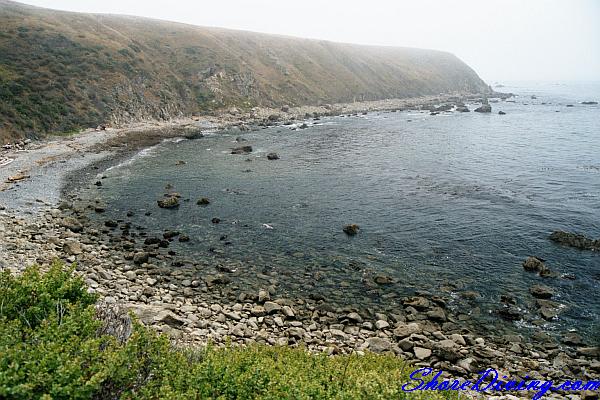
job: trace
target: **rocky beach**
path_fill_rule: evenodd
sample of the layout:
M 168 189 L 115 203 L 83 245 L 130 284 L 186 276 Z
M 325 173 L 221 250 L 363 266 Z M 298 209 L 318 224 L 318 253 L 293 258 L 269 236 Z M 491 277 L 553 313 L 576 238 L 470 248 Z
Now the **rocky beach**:
M 104 306 L 121 314 L 131 309 L 143 323 L 166 334 L 175 342 L 186 345 L 266 343 L 272 345 L 305 346 L 313 352 L 339 353 L 390 352 L 414 362 L 414 366 L 428 366 L 446 371 L 456 377 L 472 377 L 486 368 L 494 368 L 508 376 L 528 376 L 534 379 L 552 379 L 559 381 L 565 377 L 593 381 L 600 372 L 600 348 L 584 339 L 575 332 L 558 337 L 539 330 L 533 336 L 518 334 L 491 335 L 469 322 L 469 312 L 459 312 L 447 306 L 451 299 L 444 293 L 424 293 L 402 299 L 402 306 L 392 312 L 372 308 L 331 306 L 325 298 L 286 298 L 278 295 L 279 276 L 267 273 L 257 277 L 265 286 L 256 292 L 245 292 L 236 283 L 237 263 L 215 258 L 197 259 L 182 258 L 168 248 L 173 241 L 186 242 L 186 234 L 166 230 L 161 237 L 138 235 L 126 215 L 120 220 L 105 219 L 101 225 L 87 217 L 91 210 L 100 215 L 105 211 L 102 204 L 83 199 L 78 194 L 79 187 L 103 184 L 95 178 L 102 171 L 165 139 L 202 137 L 204 131 L 218 132 L 223 129 L 254 130 L 264 126 L 295 123 L 300 130 L 304 121 L 338 115 L 363 114 L 374 110 L 393 111 L 410 109 L 427 110 L 432 113 L 463 107 L 481 98 L 466 95 L 332 105 L 317 107 L 284 107 L 280 109 L 254 109 L 246 113 L 234 108 L 223 114 L 206 117 L 87 132 L 69 137 L 6 146 L 0 158 L 9 161 L 0 168 L 0 237 L 0 268 L 18 271 L 31 263 L 46 266 L 58 259 L 74 264 L 91 290 L 101 295 Z M 546 303 L 548 318 L 553 318 L 549 292 L 541 285 L 533 295 Z M 545 269 L 542 259 L 524 259 L 524 269 L 543 274 Z M 595 246 L 594 242 L 576 242 L 566 234 L 555 234 L 555 241 Z M 508 318 L 519 319 L 508 298 L 505 311 Z M 582 393 L 568 398 L 592 399 L 595 394 Z M 565 398 L 559 392 L 547 398 Z M 386 283 L 383 275 L 378 284 Z

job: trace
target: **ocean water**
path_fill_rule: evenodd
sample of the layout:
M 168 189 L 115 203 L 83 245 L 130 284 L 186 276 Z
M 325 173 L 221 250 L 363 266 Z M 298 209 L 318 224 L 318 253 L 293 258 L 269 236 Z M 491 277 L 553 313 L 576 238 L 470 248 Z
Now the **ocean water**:
M 145 227 L 150 236 L 173 228 L 191 236 L 190 243 L 173 243 L 171 248 L 184 258 L 210 259 L 236 266 L 235 285 L 253 291 L 270 284 L 266 277 L 276 280 L 277 296 L 300 297 L 319 296 L 336 305 L 354 305 L 394 311 L 406 295 L 422 292 L 446 296 L 455 312 L 466 314 L 486 325 L 509 329 L 563 331 L 577 328 L 586 338 L 597 339 L 600 331 L 600 253 L 559 246 L 547 238 L 552 231 L 562 229 L 600 239 L 600 105 L 581 105 L 586 100 L 600 101 L 600 83 L 571 84 L 516 83 L 497 90 L 518 94 L 507 102 L 492 103 L 492 114 L 448 112 L 433 116 L 421 111 L 377 112 L 364 115 L 308 121 L 309 128 L 292 130 L 293 126 L 281 126 L 242 133 L 235 131 L 213 134 L 197 140 L 171 141 L 147 150 L 123 164 L 104 172 L 103 187 L 93 194 L 108 206 L 105 215 L 92 217 L 125 219 L 126 212 L 133 211 L 132 224 Z M 556 290 L 555 300 L 565 306 L 557 321 L 542 321 L 528 289 L 535 284 L 544 284 Z M 529 255 L 541 257 L 554 272 L 573 275 L 575 279 L 545 279 L 524 271 L 520 263 Z M 503 322 L 495 313 L 502 295 L 514 296 L 525 317 L 521 323 Z M 183 197 L 178 210 L 159 209 L 155 201 L 164 195 L 167 183 Z M 230 155 L 231 148 L 249 144 L 255 149 L 250 155 Z M 350 222 L 360 225 L 359 235 L 347 237 L 341 228 Z M 377 274 L 394 278 L 394 284 L 383 286 L 372 283 Z M 210 198 L 211 204 L 203 208 L 195 203 L 200 196 Z M 463 300 L 462 292 L 478 292 L 477 300 Z M 265 154 L 275 151 L 281 159 L 269 162 Z M 218 225 L 211 222 L 213 216 L 222 219 Z

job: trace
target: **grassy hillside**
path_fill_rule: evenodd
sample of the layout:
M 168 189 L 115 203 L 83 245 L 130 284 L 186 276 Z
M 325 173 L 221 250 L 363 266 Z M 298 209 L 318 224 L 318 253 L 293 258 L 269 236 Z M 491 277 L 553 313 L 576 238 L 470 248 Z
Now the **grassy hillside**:
M 0 141 L 23 135 L 34 136 L 45 132 L 64 131 L 106 123 L 116 124 L 148 118 L 161 119 L 204 112 L 234 105 L 238 107 L 314 104 L 403 97 L 461 91 L 478 92 L 489 90 L 475 72 L 453 55 L 443 52 L 403 48 L 361 46 L 188 25 L 135 17 L 73 13 L 37 8 L 5 0 L 0 0 Z

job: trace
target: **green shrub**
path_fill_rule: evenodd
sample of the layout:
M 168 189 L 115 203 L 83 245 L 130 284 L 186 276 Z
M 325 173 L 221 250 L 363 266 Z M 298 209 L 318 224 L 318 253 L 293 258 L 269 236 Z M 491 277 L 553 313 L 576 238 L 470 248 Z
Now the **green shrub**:
M 56 262 L 45 274 L 36 267 L 31 267 L 18 277 L 6 271 L 0 274 L 0 399 L 292 399 L 371 399 L 442 398 L 402 393 L 401 387 L 411 370 L 397 357 L 368 354 L 364 356 L 336 356 L 314 355 L 300 348 L 262 346 L 192 349 L 175 349 L 166 338 L 136 323 L 131 337 L 123 345 L 111 336 L 98 334 L 103 323 L 95 318 L 95 295 L 89 294 L 83 280 L 73 275 L 73 269 Z

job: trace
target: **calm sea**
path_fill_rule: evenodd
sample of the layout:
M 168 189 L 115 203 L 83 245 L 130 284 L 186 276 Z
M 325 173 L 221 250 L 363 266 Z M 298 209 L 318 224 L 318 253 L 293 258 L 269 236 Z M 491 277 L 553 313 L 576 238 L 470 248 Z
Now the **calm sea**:
M 236 266 L 236 285 L 254 291 L 269 284 L 264 276 L 276 279 L 278 296 L 302 297 L 318 294 L 335 304 L 350 304 L 394 310 L 403 296 L 423 291 L 448 298 L 452 307 L 483 321 L 515 326 L 499 320 L 494 311 L 499 307 L 501 294 L 514 296 L 525 317 L 519 325 L 561 331 L 575 327 L 590 338 L 600 332 L 600 253 L 558 246 L 547 238 L 552 231 L 562 229 L 600 239 L 600 105 L 582 105 L 581 101 L 600 100 L 600 83 L 564 84 L 522 83 L 497 89 L 518 94 L 507 102 L 492 103 L 492 114 L 448 112 L 433 116 L 421 111 L 389 112 L 309 121 L 309 129 L 292 130 L 293 126 L 281 126 L 244 133 L 236 131 L 212 134 L 201 139 L 165 142 L 108 171 L 97 196 L 109 206 L 102 218 L 124 218 L 128 210 L 135 213 L 131 220 L 151 234 L 174 228 L 191 236 L 191 243 L 173 243 L 172 248 L 185 258 L 210 259 Z M 554 300 L 566 306 L 557 321 L 542 321 L 528 289 L 539 282 L 557 290 Z M 529 254 L 544 258 L 549 269 L 576 279 L 545 279 L 524 271 L 521 264 Z M 186 199 L 177 210 L 158 209 L 155 201 L 162 196 L 168 183 Z M 232 146 L 251 145 L 255 150 L 249 155 L 230 155 Z M 341 228 L 350 222 L 360 225 L 359 235 L 347 237 Z M 396 282 L 388 286 L 373 285 L 372 278 L 379 275 L 389 276 Z M 462 300 L 461 293 L 475 291 L 481 296 L 476 302 Z M 195 203 L 199 197 L 208 197 L 212 204 L 203 208 Z M 265 154 L 275 151 L 281 159 L 269 162 Z M 218 225 L 211 222 L 213 216 L 222 219 Z M 235 143 L 239 136 L 246 142 Z

